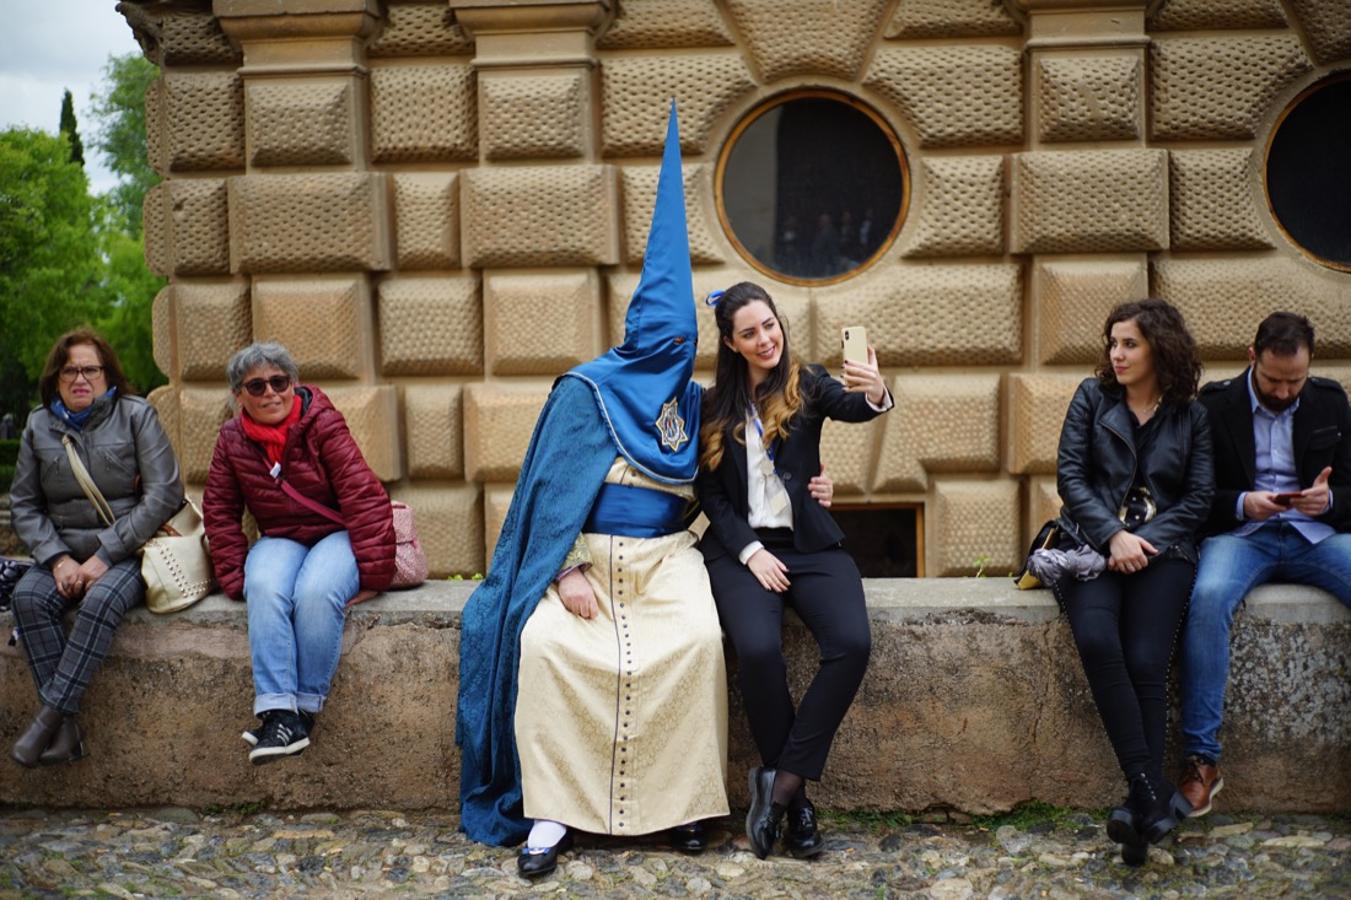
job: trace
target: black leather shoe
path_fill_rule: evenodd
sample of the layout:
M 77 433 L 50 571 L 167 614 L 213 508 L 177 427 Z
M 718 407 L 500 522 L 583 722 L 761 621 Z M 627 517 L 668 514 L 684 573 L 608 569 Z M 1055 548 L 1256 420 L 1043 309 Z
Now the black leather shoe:
M 1130 797 L 1123 804 L 1113 808 L 1109 813 L 1106 824 L 1106 833 L 1110 840 L 1125 847 L 1129 845 L 1144 844 L 1139 835 L 1139 825 L 1136 815 L 1130 808 Z
M 699 853 L 707 849 L 707 836 L 705 827 L 702 821 L 695 821 L 670 829 L 669 835 L 671 846 L 677 850 L 688 853 Z
M 527 878 L 540 878 L 555 871 L 559 854 L 569 851 L 573 845 L 573 834 L 570 829 L 554 846 L 546 849 L 532 849 L 524 845 L 518 855 L 518 871 L 521 876 Z
M 39 765 L 43 766 L 77 762 L 88 754 L 83 739 L 83 732 L 78 723 L 76 716 L 70 715 L 64 718 L 49 746 L 39 757 Z
M 1124 864 L 1131 867 L 1138 867 L 1144 865 L 1148 858 L 1148 844 L 1142 841 L 1138 843 L 1121 843 L 1121 859 Z
M 1178 826 L 1178 820 L 1174 811 L 1185 806 L 1186 802 L 1162 776 L 1151 777 L 1142 773 L 1131 778 L 1127 807 L 1134 818 L 1135 843 L 1157 844 Z
M 764 859 L 772 852 L 779 835 L 780 826 L 786 808 L 772 802 L 772 793 L 775 770 L 767 767 L 758 767 L 751 770 L 749 777 L 750 796 L 751 801 L 746 820 L 747 835 L 753 851 L 759 859 Z
M 787 816 L 787 834 L 785 838 L 785 846 L 794 858 L 803 859 L 815 857 L 824 850 L 824 841 L 819 833 L 814 806 L 808 801 L 804 801 L 803 805 L 789 809 Z

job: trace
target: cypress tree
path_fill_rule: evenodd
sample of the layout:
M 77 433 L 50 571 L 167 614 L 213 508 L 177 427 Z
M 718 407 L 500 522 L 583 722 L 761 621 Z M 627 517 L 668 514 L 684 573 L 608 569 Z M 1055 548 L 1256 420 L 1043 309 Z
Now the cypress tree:
M 78 133 L 73 103 L 73 98 L 70 90 L 66 89 L 63 96 L 60 118 L 59 132 L 67 136 L 70 146 L 70 157 L 71 161 L 83 166 L 84 160 L 82 143 Z

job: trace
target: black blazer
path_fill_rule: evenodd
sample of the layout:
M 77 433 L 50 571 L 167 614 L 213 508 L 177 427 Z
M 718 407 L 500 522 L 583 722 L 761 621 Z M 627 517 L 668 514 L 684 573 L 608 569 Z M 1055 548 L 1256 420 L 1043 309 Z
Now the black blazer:
M 1334 468 L 1329 482 L 1333 497 L 1331 511 L 1317 518 L 1342 532 L 1351 531 L 1351 406 L 1341 385 L 1329 378 L 1309 377 L 1300 393 L 1299 406 L 1293 416 L 1293 445 L 1300 485 L 1307 488 L 1326 466 Z M 1248 384 L 1251 369 L 1247 369 L 1239 376 L 1203 386 L 1199 399 L 1208 409 L 1214 444 L 1216 491 L 1207 527 L 1209 533 L 1226 533 L 1239 526 L 1235 514 L 1238 493 L 1255 489 L 1255 442 Z
M 789 495 L 794 527 L 794 547 L 800 552 L 814 552 L 837 545 L 845 536 L 826 508 L 809 496 L 808 481 L 820 472 L 820 435 L 825 418 L 849 422 L 866 422 L 878 416 L 862 392 L 850 393 L 820 366 L 805 366 L 799 375 L 804 403 L 777 452 L 775 465 Z M 746 445 L 733 439 L 730 428 L 724 435 L 724 454 L 716 471 L 701 469 L 696 480 L 697 495 L 710 524 L 699 545 L 706 561 L 730 554 L 734 556 L 758 538 L 748 522 L 749 513 Z
M 1193 563 L 1197 561 L 1196 533 L 1209 515 L 1214 489 L 1212 448 L 1206 410 L 1198 403 L 1165 403 L 1156 413 L 1156 431 L 1145 458 L 1137 458 L 1131 414 L 1120 391 L 1105 391 L 1095 377 L 1083 380 L 1072 400 L 1062 428 L 1057 459 L 1057 487 L 1064 504 L 1059 520 L 1063 529 L 1107 555 L 1110 538 L 1124 527 L 1116 515 L 1139 473 L 1156 501 L 1157 515 L 1134 531 L 1161 552 L 1172 546 Z

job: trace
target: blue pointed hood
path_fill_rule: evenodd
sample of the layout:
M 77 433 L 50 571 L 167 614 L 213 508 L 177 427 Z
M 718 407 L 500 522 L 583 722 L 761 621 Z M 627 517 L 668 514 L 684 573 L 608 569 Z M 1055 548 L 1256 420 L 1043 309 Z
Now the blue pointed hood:
M 697 334 L 676 106 L 672 100 L 654 210 L 640 279 L 626 314 L 624 343 L 590 362 L 577 366 L 562 377 L 577 377 L 592 386 L 620 454 L 641 472 L 667 483 L 690 483 L 696 474 L 701 387 L 692 380 L 697 344 Z

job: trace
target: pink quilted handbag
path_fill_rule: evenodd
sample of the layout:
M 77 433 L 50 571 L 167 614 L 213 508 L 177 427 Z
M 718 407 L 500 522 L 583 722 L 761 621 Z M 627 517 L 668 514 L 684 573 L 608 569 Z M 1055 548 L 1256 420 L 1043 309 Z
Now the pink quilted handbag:
M 428 563 L 415 529 L 412 509 L 402 502 L 391 501 L 391 507 L 396 544 L 395 559 L 395 571 L 391 588 L 410 588 L 422 584 L 428 578 Z M 336 511 L 305 496 L 284 480 L 279 480 L 280 488 L 291 498 L 307 508 L 345 528 L 345 522 Z

